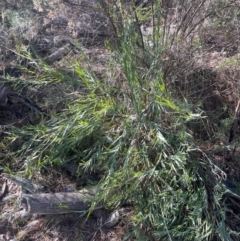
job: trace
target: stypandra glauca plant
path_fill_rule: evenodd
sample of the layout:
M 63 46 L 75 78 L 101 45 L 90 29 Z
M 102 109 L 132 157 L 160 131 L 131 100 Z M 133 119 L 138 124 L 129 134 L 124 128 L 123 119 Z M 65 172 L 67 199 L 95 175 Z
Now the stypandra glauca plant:
M 83 68 L 80 63 L 75 63 L 74 70 L 79 79 L 79 93 L 76 99 L 68 103 L 68 108 L 36 126 L 27 128 L 21 133 L 29 138 L 23 147 L 21 155 L 25 162 L 25 170 L 29 172 L 33 170 L 51 164 L 61 165 L 72 160 L 77 161 L 79 165 L 79 170 L 101 173 L 101 179 L 96 185 L 99 191 L 93 203 L 102 203 L 106 208 L 115 209 L 123 205 L 131 205 L 134 209 L 134 214 L 131 220 L 131 228 L 124 239 L 147 240 L 179 240 L 183 241 L 202 240 L 233 240 L 229 230 L 225 223 L 225 211 L 224 206 L 221 202 L 222 192 L 214 171 L 216 168 L 207 155 L 195 146 L 194 140 L 188 132 L 186 125 L 188 121 L 198 118 L 202 118 L 200 114 L 191 112 L 191 105 L 186 101 L 181 101 L 172 94 L 171 87 L 167 87 L 164 80 L 162 70 L 162 55 L 165 46 L 161 45 L 160 17 L 157 10 L 161 7 L 159 0 L 151 8 L 155 21 L 152 38 L 140 45 L 141 39 L 141 33 L 137 30 L 138 8 L 133 8 L 132 14 L 120 11 L 123 20 L 117 48 L 113 49 L 112 57 L 104 79 L 98 79 L 90 68 Z M 221 169 L 217 175 L 221 179 Z

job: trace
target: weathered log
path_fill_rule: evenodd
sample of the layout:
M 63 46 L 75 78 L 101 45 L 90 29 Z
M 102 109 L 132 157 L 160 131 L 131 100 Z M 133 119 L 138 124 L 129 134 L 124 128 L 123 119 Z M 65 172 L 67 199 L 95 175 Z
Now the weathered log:
M 43 194 L 22 194 L 21 204 L 25 210 L 29 214 L 55 214 L 75 212 L 87 211 L 90 207 L 92 203 L 92 200 L 95 194 L 95 191 L 87 191 L 75 193 L 55 193 L 51 194 L 47 193 Z

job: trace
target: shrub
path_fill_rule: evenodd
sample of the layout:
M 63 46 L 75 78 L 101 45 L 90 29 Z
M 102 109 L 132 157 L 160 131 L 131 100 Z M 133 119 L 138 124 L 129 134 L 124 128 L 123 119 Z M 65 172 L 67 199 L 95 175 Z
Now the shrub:
M 126 239 L 131 237 L 140 240 L 232 240 L 237 237 L 237 233 L 231 234 L 230 228 L 225 224 L 226 214 L 226 208 L 222 200 L 223 188 L 220 183 L 224 174 L 197 145 L 186 124 L 190 121 L 202 119 L 201 112 L 194 111 L 186 95 L 183 99 L 177 92 L 175 86 L 170 84 L 171 75 L 175 70 L 169 73 L 166 50 L 176 49 L 179 43 L 189 36 L 198 27 L 188 25 L 192 20 L 202 19 L 194 9 L 197 5 L 201 11 L 206 1 L 197 1 L 196 5 L 190 5 L 189 11 L 182 18 L 182 24 L 171 38 L 163 32 L 161 28 L 162 20 L 160 0 L 146 8 L 145 16 L 139 8 L 132 6 L 132 11 L 124 12 L 121 2 L 117 0 L 116 7 L 109 5 L 109 14 L 118 40 L 116 46 L 108 45 L 112 52 L 111 64 L 105 75 L 105 79 L 98 79 L 91 68 L 84 68 L 77 62 L 74 67 L 74 72 L 78 76 L 79 92 L 73 102 L 67 102 L 68 108 L 59 113 L 53 115 L 47 120 L 36 126 L 28 126 L 20 133 L 15 130 L 16 136 L 23 136 L 28 139 L 22 148 L 21 155 L 24 160 L 25 170 L 31 173 L 34 169 L 51 164 L 61 165 L 69 161 L 74 160 L 78 162 L 80 171 L 101 173 L 101 179 L 97 184 L 99 191 L 94 204 L 101 202 L 107 208 L 117 208 L 122 205 L 132 205 L 135 211 L 132 220 L 132 230 L 127 234 Z M 145 38 L 140 26 L 141 22 L 148 20 L 148 16 L 152 17 L 153 33 Z M 71 78 L 67 82 L 71 85 Z

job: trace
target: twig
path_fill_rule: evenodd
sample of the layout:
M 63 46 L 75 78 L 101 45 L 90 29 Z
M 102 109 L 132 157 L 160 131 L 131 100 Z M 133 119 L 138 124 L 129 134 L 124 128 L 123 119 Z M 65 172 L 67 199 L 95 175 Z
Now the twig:
M 5 180 L 0 193 L 0 203 L 2 200 L 6 195 L 8 191 L 8 189 L 7 180 Z
M 138 17 L 136 11 L 136 7 L 134 10 L 135 19 L 137 24 L 137 28 L 140 36 L 141 42 L 141 46 L 139 46 L 143 49 L 145 49 L 143 36 L 140 25 Z

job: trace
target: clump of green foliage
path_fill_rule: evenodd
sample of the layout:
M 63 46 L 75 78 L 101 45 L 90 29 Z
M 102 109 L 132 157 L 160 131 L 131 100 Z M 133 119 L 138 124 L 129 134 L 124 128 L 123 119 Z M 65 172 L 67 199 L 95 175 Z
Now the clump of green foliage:
M 225 208 L 221 201 L 223 189 L 218 184 L 221 179 L 221 170 L 216 174 L 216 168 L 206 154 L 197 148 L 187 126 L 188 121 L 202 118 L 200 113 L 194 113 L 187 99 L 181 100 L 173 94 L 173 87 L 167 87 L 163 74 L 163 63 L 162 58 L 165 48 L 160 29 L 160 16 L 156 16 L 152 39 L 139 46 L 144 37 L 136 29 L 136 23 L 137 9 L 134 14 L 126 16 L 122 10 L 122 19 L 121 31 L 117 31 L 119 39 L 117 48 L 112 47 L 112 59 L 105 79 L 98 79 L 91 68 L 83 68 L 80 63 L 74 63 L 74 72 L 78 77 L 79 91 L 76 98 L 67 104 L 68 108 L 35 126 L 28 126 L 20 131 L 15 129 L 16 137 L 24 136 L 26 140 L 20 152 L 21 156 L 24 161 L 24 170 L 31 174 L 32 170 L 39 169 L 50 164 L 62 165 L 67 162 L 73 160 L 78 162 L 80 170 L 101 173 L 102 179 L 96 184 L 101 192 L 97 195 L 95 203 L 101 202 L 106 208 L 116 208 L 124 204 L 132 205 L 135 211 L 132 220 L 132 228 L 126 236 L 126 240 L 131 237 L 137 240 L 232 240 L 229 229 L 225 224 Z M 117 69 L 121 69 L 121 75 L 116 76 Z M 155 8 L 160 8 L 160 2 L 157 1 Z M 71 79 L 64 80 L 71 84 Z

